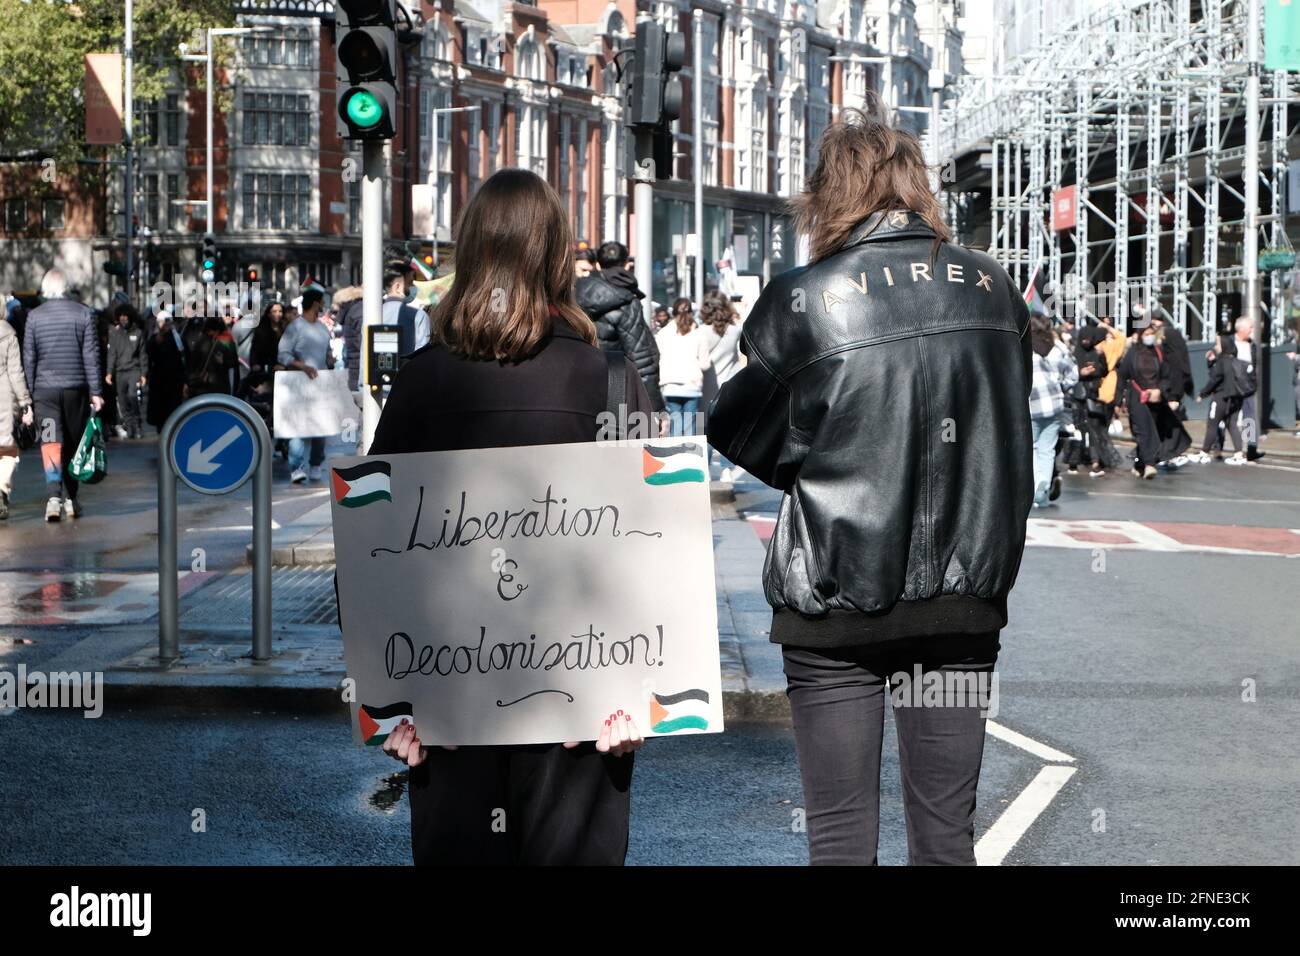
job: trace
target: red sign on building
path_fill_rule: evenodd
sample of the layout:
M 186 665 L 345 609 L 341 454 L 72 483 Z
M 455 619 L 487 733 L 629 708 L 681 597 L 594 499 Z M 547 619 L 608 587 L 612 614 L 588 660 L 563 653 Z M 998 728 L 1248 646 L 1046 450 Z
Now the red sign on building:
M 1052 227 L 1055 232 L 1074 228 L 1077 223 L 1078 210 L 1077 205 L 1077 186 L 1071 185 L 1052 192 Z

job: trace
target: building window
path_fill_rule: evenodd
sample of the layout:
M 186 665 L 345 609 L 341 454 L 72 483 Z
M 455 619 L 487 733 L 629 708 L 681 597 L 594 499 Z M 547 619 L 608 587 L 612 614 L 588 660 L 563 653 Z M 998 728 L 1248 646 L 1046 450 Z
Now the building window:
M 183 198 L 180 191 L 180 176 L 176 174 L 166 174 L 166 195 L 167 207 L 163 217 L 167 230 L 178 231 L 184 228 L 183 221 L 184 207 L 182 202 Z
M 522 102 L 516 111 L 517 166 L 531 170 L 544 178 L 546 174 L 546 128 L 545 107 Z
M 493 103 L 489 106 L 488 119 L 488 133 L 486 145 L 487 151 L 487 174 L 490 175 L 497 170 L 499 161 L 501 137 L 502 103 Z
M 162 99 L 153 101 L 137 99 L 135 103 L 136 127 L 136 144 L 142 146 L 154 146 L 175 147 L 181 145 L 180 128 L 180 95 L 175 93 L 165 94 Z
M 303 174 L 245 173 L 243 177 L 243 227 L 255 229 L 311 230 L 311 211 L 310 206 L 312 195 L 310 176 Z
M 587 124 L 580 120 L 577 124 L 577 134 L 575 142 L 575 199 L 574 204 L 575 230 L 579 235 L 587 229 L 587 149 L 588 143 Z
M 453 182 L 452 149 L 452 137 L 451 132 L 453 114 L 447 111 L 451 108 L 451 91 L 445 88 L 437 88 L 432 98 L 433 116 L 433 126 L 436 136 L 436 165 L 437 199 L 436 224 L 440 226 L 450 226 L 451 216 L 451 198 Z
M 304 27 L 281 34 L 252 34 L 244 36 L 242 42 L 243 57 L 246 65 L 255 66 L 281 66 L 311 68 L 314 62 L 311 31 Z
M 309 94 L 275 93 L 245 93 L 243 97 L 243 145 L 306 146 L 311 145 L 311 124 L 313 116 Z
M 481 179 L 481 156 L 482 152 L 480 142 L 482 135 L 482 111 L 479 103 L 472 101 L 468 104 L 474 108 L 466 114 L 468 124 L 467 137 L 468 153 L 467 157 L 468 173 L 468 195 L 473 196 L 479 187 Z
M 559 186 L 559 192 L 562 204 L 568 212 L 570 208 L 569 198 L 570 190 L 569 174 L 571 166 L 569 156 L 572 137 L 572 117 L 565 115 L 560 115 L 559 172 L 558 178 Z M 580 225 L 574 220 L 575 235 L 581 238 L 582 234 Z
M 430 118 L 431 112 L 429 90 L 421 89 L 419 93 L 418 124 L 419 139 L 422 144 L 428 144 L 430 136 Z
M 347 200 L 348 204 L 347 231 L 351 234 L 359 234 L 360 227 L 361 183 L 359 179 L 354 179 L 347 183 Z
M 539 49 L 535 42 L 525 40 L 518 43 L 516 50 L 516 75 L 522 78 L 537 80 L 543 79 Z
M 27 208 L 25 199 L 17 198 L 12 198 L 5 201 L 4 214 L 6 232 L 11 234 L 25 232 L 27 224 Z
M 44 229 L 48 232 L 64 229 L 64 218 L 65 210 L 63 198 L 45 198 L 43 202 L 42 212 Z

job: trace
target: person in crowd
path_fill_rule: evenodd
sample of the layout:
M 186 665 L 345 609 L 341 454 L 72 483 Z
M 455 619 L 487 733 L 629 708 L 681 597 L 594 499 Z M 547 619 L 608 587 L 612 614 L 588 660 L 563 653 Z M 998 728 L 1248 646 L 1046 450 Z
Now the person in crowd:
M 278 360 L 286 369 L 300 371 L 314 380 L 321 369 L 333 369 L 333 360 L 329 333 L 319 318 L 323 303 L 323 292 L 316 287 L 305 291 L 302 297 L 302 314 L 285 331 L 280 340 Z M 296 484 L 310 480 L 314 482 L 322 480 L 322 465 L 325 457 L 326 435 L 308 438 L 292 437 L 289 443 L 289 462 L 291 470 L 291 481 Z
M 272 301 L 264 306 L 255 329 L 251 335 L 248 356 L 250 372 L 269 373 L 273 371 L 278 362 L 279 342 L 284 328 L 283 321 L 285 313 L 283 305 L 277 301 Z
M 601 246 L 603 261 L 609 263 L 608 271 L 601 264 L 600 254 L 579 247 L 574 254 L 575 294 L 578 304 L 595 325 L 598 343 L 602 349 L 621 351 L 633 361 L 638 369 L 647 393 L 656 412 L 664 410 L 664 402 L 660 386 L 660 358 L 654 335 L 643 318 L 642 300 L 645 296 L 637 286 L 634 274 L 620 268 L 627 255 L 627 248 L 616 242 L 607 242 Z
M 156 316 L 155 332 L 146 341 L 146 366 L 149 370 L 149 386 L 146 415 L 148 423 L 160 432 L 167 420 L 184 399 L 185 373 L 185 353 L 181 338 L 175 327 L 172 315 L 169 311 L 160 311 Z
M 1150 325 L 1140 330 L 1133 345 L 1125 354 L 1118 369 L 1118 390 L 1121 402 L 1127 410 L 1130 426 L 1136 445 L 1133 472 L 1136 478 L 1149 480 L 1157 477 L 1157 463 L 1171 460 L 1183 454 L 1191 445 L 1191 440 L 1166 397 L 1178 375 L 1177 368 L 1166 361 L 1160 342 L 1160 331 Z
M 22 424 L 29 427 L 35 423 L 32 402 L 22 366 L 20 341 L 16 332 L 8 320 L 0 320 L 0 520 L 8 519 L 10 512 L 10 499 L 13 478 L 20 460 L 20 452 L 16 435 L 16 420 L 21 419 Z
M 580 240 L 575 244 L 574 253 L 574 266 L 576 278 L 581 279 L 590 275 L 596 271 L 596 253 L 585 240 Z
M 987 684 L 1007 618 L 1007 598 L 1019 568 L 1033 493 L 1032 435 L 1027 406 L 1032 361 L 1026 304 L 1014 283 L 993 258 L 950 242 L 942 211 L 930 189 L 924 153 L 914 135 L 890 126 L 882 103 L 873 99 L 870 114 L 850 108 L 821 137 L 817 168 L 793 204 L 798 230 L 809 238 L 809 264 L 772 278 L 746 318 L 740 347 L 748 362 L 721 390 L 710 413 L 709 442 L 748 473 L 785 493 L 765 566 L 764 591 L 773 608 L 771 640 L 782 647 L 804 796 L 810 859 L 815 864 L 873 864 L 877 853 L 880 760 L 887 683 L 904 675 L 936 674 L 943 689 L 935 706 L 894 706 L 910 858 L 916 864 L 974 864 L 974 817 L 988 706 L 955 689 Z
M 1191 361 L 1186 339 L 1177 327 L 1167 319 L 1163 313 L 1156 309 L 1150 313 L 1150 324 L 1157 332 L 1165 358 L 1170 367 L 1169 392 L 1167 397 L 1171 409 L 1180 422 L 1186 422 L 1188 415 L 1185 401 L 1196 393 L 1191 368 Z M 1176 469 L 1190 462 L 1188 455 L 1179 455 L 1163 464 L 1167 468 Z
M 140 402 L 140 389 L 147 387 L 149 371 L 145 337 L 136 309 L 127 304 L 119 304 L 114 310 L 115 323 L 108 336 L 106 359 L 106 382 L 115 389 L 119 414 L 116 430 L 119 437 L 134 439 L 144 436 Z
M 1029 410 L 1034 449 L 1033 460 L 1035 490 L 1033 503 L 1037 507 L 1047 507 L 1056 482 L 1055 465 L 1061 418 L 1065 408 L 1065 395 L 1078 383 L 1078 372 L 1065 346 L 1054 335 L 1050 318 L 1036 314 L 1031 318 L 1030 335 L 1034 357 L 1032 367 L 1032 385 L 1029 395 Z
M 1242 364 L 1237 368 L 1246 370 L 1251 377 L 1250 393 L 1242 397 L 1239 422 L 1246 445 L 1245 460 L 1252 463 L 1266 454 L 1258 450 L 1259 426 L 1257 412 L 1257 396 L 1254 390 L 1254 349 L 1253 345 L 1254 323 L 1250 317 L 1242 315 L 1233 322 L 1232 333 L 1221 335 L 1217 343 L 1217 348 L 1207 352 L 1207 361 L 1216 361 L 1224 355 L 1234 356 Z
M 1100 391 L 1102 382 L 1110 370 L 1107 357 L 1101 346 L 1115 332 L 1104 325 L 1089 325 L 1077 331 L 1074 355 L 1079 381 L 1083 385 L 1084 393 L 1076 423 L 1083 435 L 1080 464 L 1088 467 L 1090 478 L 1105 477 L 1108 461 L 1105 451 L 1109 443 L 1108 427 L 1112 412 L 1111 405 L 1101 400 Z
M 343 359 L 348 375 L 348 388 L 355 393 L 360 386 L 360 361 L 362 349 L 363 321 L 363 289 L 360 285 L 338 288 L 333 297 L 333 303 L 339 308 L 339 321 L 343 343 Z
M 435 306 L 432 344 L 414 355 L 399 373 L 379 420 L 370 455 L 595 441 L 599 434 L 598 415 L 607 410 L 610 361 L 597 347 L 595 328 L 576 302 L 568 218 L 555 191 L 531 171 L 507 168 L 487 179 L 469 201 L 457 231 L 458 266 L 450 293 Z M 387 737 L 383 750 L 408 765 L 413 854 L 416 864 L 622 864 L 627 851 L 633 756 L 643 738 L 627 712 L 611 715 L 592 728 L 595 741 L 558 745 L 443 748 L 425 745 L 405 723 Z M 630 412 L 647 417 L 653 410 L 635 365 L 625 355 L 621 361 Z M 511 807 L 511 824 L 505 836 L 491 831 L 493 809 Z M 508 290 L 504 302 L 492 295 L 497 288 Z
M 83 508 L 78 500 L 79 484 L 68 471 L 91 414 L 98 414 L 104 407 L 102 369 L 95 315 L 88 307 L 68 297 L 68 284 L 63 272 L 52 268 L 45 273 L 41 285 L 42 304 L 30 312 L 23 344 L 23 365 L 36 419 L 41 427 L 41 452 L 48 494 L 45 517 L 48 522 L 80 518 Z
M 1300 425 L 1300 352 L 1293 351 L 1285 353 L 1286 357 L 1292 364 L 1292 373 L 1294 385 L 1294 393 L 1295 413 L 1298 425 Z M 1294 437 L 1300 438 L 1300 428 L 1298 428 Z
M 1229 348 L 1221 352 L 1213 360 L 1214 349 L 1206 354 L 1209 373 L 1207 383 L 1196 397 L 1198 402 L 1209 396 L 1211 400 L 1201 455 L 1202 459 L 1223 461 L 1224 435 L 1225 431 L 1232 437 L 1234 454 L 1224 462 L 1229 465 L 1244 465 L 1248 463 L 1248 448 L 1244 443 L 1240 425 L 1244 417 L 1243 412 L 1245 401 L 1256 392 L 1256 380 L 1252 361 Z M 1238 319 L 1238 334 L 1245 333 L 1248 345 L 1251 326 L 1250 319 Z
M 670 314 L 668 308 L 663 305 L 658 305 L 654 307 L 653 316 L 653 327 L 652 331 L 656 333 L 664 327 L 670 320 Z
M 399 349 L 402 355 L 407 355 L 424 346 L 430 341 L 430 324 L 428 312 L 410 302 L 414 271 L 414 267 L 409 259 L 393 255 L 385 266 L 384 277 L 385 295 L 383 299 L 381 319 L 382 324 L 399 326 Z
M 711 367 L 709 340 L 702 329 L 697 325 L 691 301 L 685 297 L 676 299 L 673 306 L 673 322 L 658 332 L 656 339 L 660 362 L 660 382 L 670 421 L 670 434 L 676 436 L 696 434 L 699 430 L 695 424 L 703 392 L 704 372 Z
M 260 317 L 252 308 L 242 311 L 231 327 L 232 338 L 235 344 L 240 365 L 241 377 L 248 374 L 252 371 L 252 352 L 255 341 L 255 334 L 260 322 Z
M 185 348 L 186 383 L 184 391 L 187 398 L 203 394 L 220 394 L 233 395 L 238 378 L 239 366 L 238 354 L 228 327 L 221 316 L 214 315 L 206 317 L 198 316 L 190 320 L 182 337 Z
M 706 370 L 702 406 L 708 408 L 721 386 L 731 379 L 743 366 L 745 360 L 739 349 L 742 323 L 730 299 L 717 290 L 709 290 L 703 297 L 699 311 L 700 329 L 709 347 L 710 368 Z M 739 470 L 725 457 L 720 456 L 721 481 L 734 481 Z

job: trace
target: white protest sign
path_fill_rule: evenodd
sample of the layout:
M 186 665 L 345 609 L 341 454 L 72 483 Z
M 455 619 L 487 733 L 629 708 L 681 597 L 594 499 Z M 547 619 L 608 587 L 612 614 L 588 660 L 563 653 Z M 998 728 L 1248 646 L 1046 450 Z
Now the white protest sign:
M 277 371 L 274 376 L 273 429 L 275 438 L 306 438 L 339 435 L 349 422 L 358 422 L 360 413 L 347 384 L 347 372 L 344 367 L 331 370 L 321 370 L 314 379 L 300 371 Z
M 425 745 L 529 744 L 596 739 L 606 717 L 623 709 L 644 736 L 722 731 L 723 724 L 706 440 L 691 438 L 518 447 L 330 460 L 332 509 L 340 614 L 348 677 L 355 681 L 354 738 L 377 745 L 403 717 L 411 718 Z

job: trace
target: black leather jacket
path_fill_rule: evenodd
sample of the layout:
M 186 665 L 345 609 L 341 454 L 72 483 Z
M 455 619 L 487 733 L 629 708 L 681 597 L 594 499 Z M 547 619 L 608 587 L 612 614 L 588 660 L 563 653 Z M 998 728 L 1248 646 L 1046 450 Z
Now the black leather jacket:
M 749 364 L 722 388 L 709 413 L 708 438 L 724 455 L 785 494 L 764 569 L 765 594 L 774 611 L 771 641 L 801 646 L 836 647 L 911 636 L 996 631 L 1006 624 L 1006 598 L 1017 576 L 1033 494 L 1031 429 L 1028 412 L 1031 361 L 1027 308 L 1009 276 L 987 255 L 944 242 L 936 249 L 933 232 L 912 213 L 873 214 L 853 231 L 844 248 L 816 263 L 779 275 L 769 283 L 745 323 L 741 346 Z
M 642 315 L 641 293 L 623 282 L 615 284 L 598 272 L 577 280 L 574 294 L 578 304 L 595 323 L 598 343 L 602 349 L 623 351 L 634 363 L 642 379 L 654 410 L 661 411 L 665 408 L 659 385 L 659 352 L 654 338 Z

